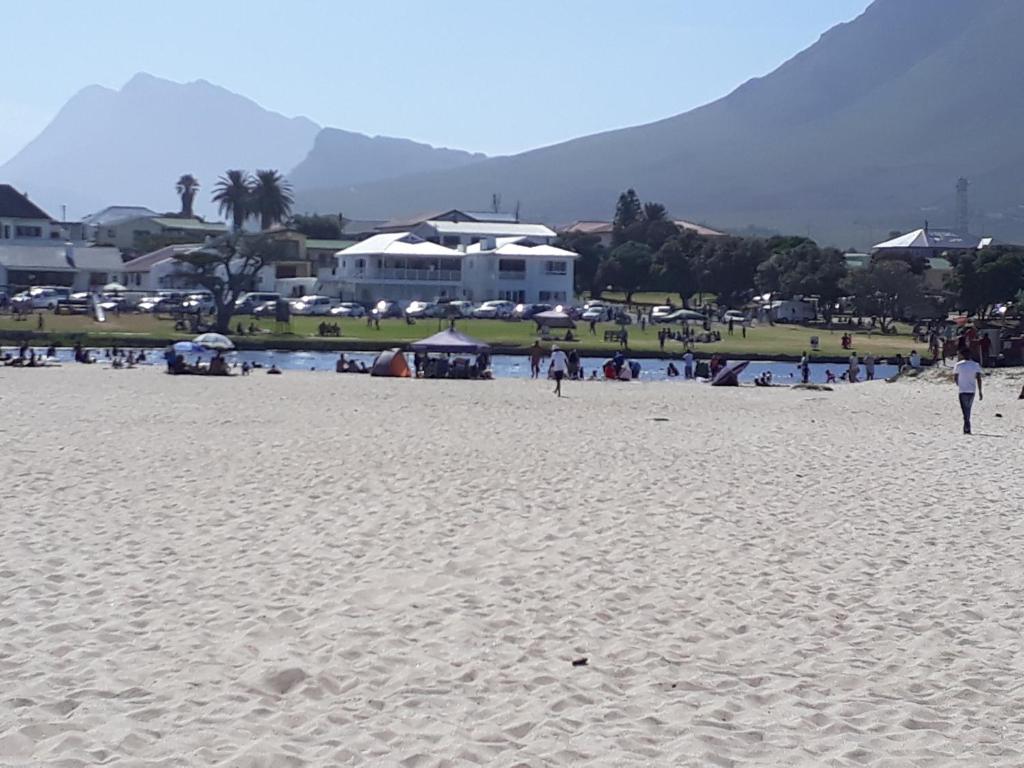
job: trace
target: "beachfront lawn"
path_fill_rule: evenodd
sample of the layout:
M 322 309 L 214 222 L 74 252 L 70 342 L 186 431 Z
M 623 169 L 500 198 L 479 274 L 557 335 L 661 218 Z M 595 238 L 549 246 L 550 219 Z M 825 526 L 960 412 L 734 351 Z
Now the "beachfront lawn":
M 367 325 L 365 320 L 293 316 L 290 333 L 276 335 L 274 320 L 238 316 L 232 323 L 233 328 L 240 322 L 245 329 L 253 321 L 261 332 L 255 337 L 264 343 L 329 341 L 334 348 L 343 348 L 346 341 L 382 347 L 399 346 L 428 336 L 447 326 L 447 322 L 424 318 L 411 325 L 400 319 L 383 320 L 378 328 Z M 697 345 L 697 352 L 731 355 L 795 356 L 810 350 L 810 336 L 817 335 L 820 341 L 819 356 L 845 356 L 841 344 L 842 330 L 830 331 L 791 325 L 762 325 L 748 329 L 746 339 L 737 325 L 732 336 L 728 336 L 726 326 L 715 324 L 723 337 L 721 342 Z M 165 339 L 189 338 L 192 334 L 174 331 L 173 322 L 145 314 L 108 315 L 107 322 L 100 324 L 86 316 L 44 314 L 44 331 L 65 340 L 72 335 L 86 334 L 87 343 L 117 343 L 118 336 L 125 343 L 156 343 Z M 496 346 L 525 348 L 538 339 L 534 322 L 511 322 L 492 320 L 458 320 L 458 330 Z M 915 347 L 907 326 L 901 326 L 899 335 L 854 333 L 854 348 L 862 355 L 890 356 L 899 353 L 906 355 Z M 576 331 L 578 342 L 562 343 L 566 347 L 576 346 L 590 354 L 598 355 L 618 349 L 617 343 L 604 341 L 604 331 L 619 329 L 615 324 L 598 324 L 596 335 L 590 335 L 588 323 L 580 323 Z M 657 336 L 659 326 L 650 326 L 644 331 L 635 325 L 629 327 L 630 351 L 655 353 L 659 351 Z M 16 331 L 37 331 L 35 316 L 27 322 L 16 322 L 9 316 L 0 316 L 0 336 Z M 318 328 L 321 322 L 340 325 L 341 338 L 319 339 Z M 682 344 L 668 340 L 664 352 L 681 354 Z

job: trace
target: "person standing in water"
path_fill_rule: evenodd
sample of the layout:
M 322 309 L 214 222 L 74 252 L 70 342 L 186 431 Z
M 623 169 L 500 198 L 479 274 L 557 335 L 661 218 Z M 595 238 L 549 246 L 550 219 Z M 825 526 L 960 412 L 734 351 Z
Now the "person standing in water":
M 960 360 L 954 367 L 954 379 L 959 389 L 959 400 L 963 417 L 963 434 L 968 435 L 972 433 L 971 412 L 976 394 L 979 401 L 983 400 L 982 383 L 982 368 L 971 356 L 969 350 L 965 349 L 960 352 Z
M 568 367 L 568 362 L 566 354 L 556 345 L 552 350 L 552 356 L 551 367 L 556 384 L 554 392 L 556 396 L 561 397 L 561 392 L 562 382 L 566 374 Z
M 545 351 L 540 346 L 539 341 L 535 341 L 529 352 L 531 371 L 531 378 L 539 378 L 540 375 L 541 361 Z

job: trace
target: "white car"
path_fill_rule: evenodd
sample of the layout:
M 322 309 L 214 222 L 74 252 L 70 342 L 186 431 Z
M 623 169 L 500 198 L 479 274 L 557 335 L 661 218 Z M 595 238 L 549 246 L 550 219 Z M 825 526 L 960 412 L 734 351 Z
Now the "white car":
M 611 321 L 615 315 L 613 308 L 605 305 L 595 304 L 585 309 L 579 318 L 585 322 L 604 322 Z
M 516 304 L 510 301 L 496 300 L 484 302 L 471 313 L 473 317 L 479 319 L 506 319 L 511 317 L 516 308 Z
M 731 320 L 735 323 L 743 323 L 747 320 L 745 313 L 737 310 L 728 310 L 723 317 L 722 322 L 728 324 Z
M 673 307 L 666 305 L 661 305 L 653 307 L 651 314 L 651 322 L 660 323 L 669 322 L 665 319 L 675 311 Z
M 422 318 L 435 317 L 439 316 L 440 312 L 437 304 L 430 302 L 414 300 L 408 306 L 405 310 L 405 316 L 412 318 Z
M 306 296 L 290 302 L 291 313 L 295 315 L 314 316 L 321 316 L 328 315 L 334 303 L 333 300 L 325 296 Z
M 207 314 L 214 312 L 216 307 L 212 294 L 205 292 L 196 292 L 188 295 L 182 302 L 182 308 L 188 312 L 196 312 L 197 310 L 202 313 Z
M 468 301 L 456 300 L 448 303 L 447 307 L 453 311 L 457 317 L 467 318 L 472 317 L 472 313 L 474 309 L 474 305 Z
M 49 287 L 33 287 L 13 297 L 12 304 L 33 309 L 55 309 L 60 301 L 69 299 L 71 292 L 69 288 Z
M 329 311 L 330 315 L 336 317 L 345 317 L 360 318 L 366 316 L 366 310 L 363 305 L 355 302 L 343 302 Z

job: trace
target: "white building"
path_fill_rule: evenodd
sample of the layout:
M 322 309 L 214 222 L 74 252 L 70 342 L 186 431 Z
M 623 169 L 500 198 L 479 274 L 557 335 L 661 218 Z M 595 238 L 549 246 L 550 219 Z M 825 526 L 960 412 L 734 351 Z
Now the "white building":
M 6 184 L 0 184 L 0 244 L 51 245 L 53 240 L 64 241 L 60 224 L 13 187 Z
M 29 287 L 48 285 L 69 287 L 74 291 L 94 290 L 109 282 L 122 281 L 124 267 L 119 250 L 115 248 L 91 247 L 77 247 L 59 242 L 45 241 L 35 245 L 9 244 L 0 240 L 0 292 L 5 292 L 11 296 Z
M 539 303 L 562 304 L 570 302 L 573 298 L 574 268 L 578 254 L 527 237 L 487 239 L 467 248 L 463 269 L 462 293 L 465 299 L 478 302 L 496 299 L 510 300 L 519 303 Z
M 370 303 L 385 298 L 398 301 L 443 298 L 456 299 L 462 297 L 462 266 L 465 253 L 430 242 L 408 231 L 376 235 L 338 252 L 335 257 L 337 266 L 332 270 L 320 270 L 321 291 L 348 300 Z
M 577 254 L 547 245 L 548 236 L 542 233 L 536 240 L 530 237 L 484 238 L 473 245 L 450 248 L 427 240 L 412 232 L 396 232 L 376 235 L 337 253 L 335 269 L 320 271 L 321 290 L 329 295 L 366 303 L 387 299 L 403 302 L 413 300 L 461 299 L 477 302 L 502 298 L 520 302 L 565 303 L 573 297 L 574 264 Z

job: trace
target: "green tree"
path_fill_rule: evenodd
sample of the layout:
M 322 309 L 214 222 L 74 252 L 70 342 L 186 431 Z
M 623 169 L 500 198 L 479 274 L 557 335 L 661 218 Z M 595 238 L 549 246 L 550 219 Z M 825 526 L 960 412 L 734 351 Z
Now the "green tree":
M 231 219 L 234 232 L 240 232 L 244 226 L 245 221 L 253 214 L 252 202 L 253 185 L 251 176 L 244 170 L 227 170 L 225 175 L 220 178 L 215 186 L 212 200 L 217 204 L 221 214 Z
M 642 222 L 642 215 L 643 211 L 641 203 L 634 189 L 630 188 L 619 196 L 613 221 L 613 245 L 620 245 L 627 241 L 624 234 L 626 230 L 634 225 Z
M 790 297 L 798 295 L 819 297 L 824 308 L 830 307 L 841 295 L 841 282 L 847 275 L 846 260 L 837 249 L 821 249 L 812 241 L 800 238 L 787 243 L 775 242 L 776 250 L 757 268 L 756 285 L 760 291 Z M 770 248 L 774 241 L 783 239 L 773 238 L 765 243 Z
M 1024 250 L 1010 247 L 995 247 L 959 256 L 948 284 L 949 288 L 956 292 L 956 302 L 959 309 L 984 317 L 988 315 L 995 305 L 1013 301 L 1019 292 L 1024 289 Z
M 698 280 L 698 292 L 709 291 L 717 294 L 719 304 L 727 306 L 737 306 L 743 303 L 752 295 L 758 268 L 770 255 L 763 241 L 758 239 L 744 239 L 732 237 L 705 238 L 704 245 L 696 260 L 695 270 Z
M 579 257 L 574 264 L 574 289 L 577 294 L 589 292 L 596 297 L 600 296 L 602 286 L 596 280 L 598 269 L 602 259 L 606 256 L 606 248 L 602 245 L 600 236 L 586 233 L 566 233 L 554 242 L 555 246 L 577 253 Z
M 262 231 L 269 230 L 273 225 L 286 221 L 290 215 L 293 202 L 291 185 L 275 170 L 257 170 L 252 190 L 253 212 L 260 220 L 260 227 Z
M 341 213 L 337 216 L 314 214 L 296 214 L 289 220 L 289 226 L 312 239 L 337 240 L 342 238 L 344 221 Z
M 889 332 L 893 320 L 911 319 L 916 309 L 925 303 L 923 278 L 913 272 L 909 264 L 901 261 L 883 260 L 870 263 L 869 268 L 853 271 L 841 284 L 844 291 L 851 295 L 857 312 L 863 316 L 878 317 L 883 332 Z
M 648 202 L 643 204 L 643 218 L 647 223 L 655 222 L 659 222 L 667 220 L 667 209 L 663 204 L 655 202 Z
M 658 287 L 678 294 L 684 307 L 688 306 L 690 296 L 698 291 L 698 282 L 695 261 L 695 255 L 700 252 L 704 239 L 692 232 L 684 231 L 666 240 L 656 254 L 652 271 L 653 281 Z
M 645 244 L 631 241 L 623 244 L 612 250 L 599 266 L 597 279 L 603 285 L 610 285 L 626 293 L 626 304 L 631 303 L 633 294 L 650 282 L 653 254 L 650 248 Z
M 198 180 L 193 174 L 183 174 L 176 183 L 176 190 L 181 200 L 181 216 L 187 218 L 194 218 L 193 206 L 195 197 L 200 185 Z
M 218 332 L 226 334 L 230 332 L 230 322 L 234 312 L 235 300 L 244 292 L 254 289 L 257 275 L 264 265 L 281 255 L 282 244 L 264 235 L 249 235 L 239 232 L 234 232 L 216 239 L 204 246 L 175 256 L 176 260 L 190 266 L 198 283 L 212 294 L 216 313 L 216 328 Z

